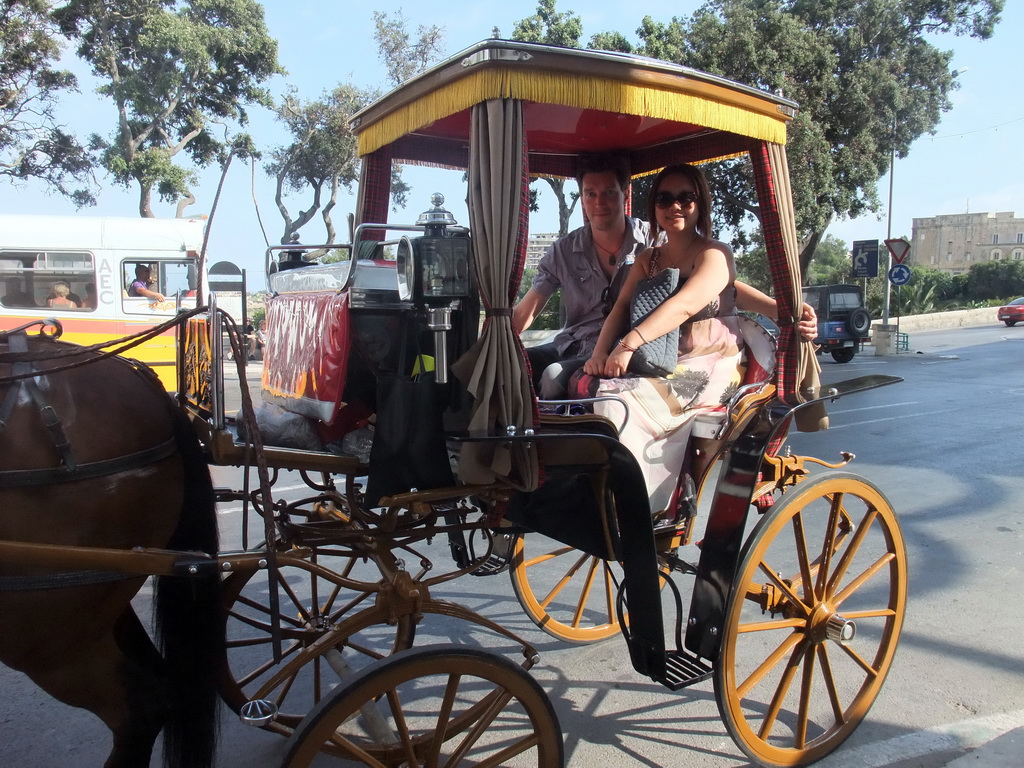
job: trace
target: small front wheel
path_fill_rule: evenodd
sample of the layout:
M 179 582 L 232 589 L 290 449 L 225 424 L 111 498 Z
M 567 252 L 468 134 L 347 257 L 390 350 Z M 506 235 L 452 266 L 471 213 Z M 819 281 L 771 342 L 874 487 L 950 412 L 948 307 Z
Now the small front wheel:
M 1004 321 L 1005 325 L 1008 327 L 1014 327 L 1018 321 L 1014 320 L 1009 320 L 1009 319 Z
M 285 768 L 307 768 L 321 751 L 338 759 L 338 765 L 360 764 L 387 768 L 437 766 L 512 766 L 520 768 L 560 768 L 565 764 L 562 732 L 550 700 L 530 673 L 506 658 L 482 650 L 452 645 L 409 649 L 372 664 L 321 701 L 292 735 L 284 764 Z
M 904 617 L 907 589 L 907 556 L 903 538 L 892 505 L 872 483 L 851 473 L 835 472 L 805 482 L 781 500 L 758 524 L 747 541 L 726 610 L 721 649 L 714 676 L 716 698 L 723 720 L 738 746 L 753 761 L 768 766 L 802 766 L 820 759 L 840 745 L 865 718 L 892 664 Z

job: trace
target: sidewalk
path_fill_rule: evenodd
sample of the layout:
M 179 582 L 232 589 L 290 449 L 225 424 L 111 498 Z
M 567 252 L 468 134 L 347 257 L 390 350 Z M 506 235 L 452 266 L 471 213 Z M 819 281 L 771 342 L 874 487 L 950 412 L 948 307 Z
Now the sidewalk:
M 965 754 L 943 765 L 942 768 L 1020 768 L 1024 763 L 1024 726 L 1009 731 L 981 746 L 970 750 Z

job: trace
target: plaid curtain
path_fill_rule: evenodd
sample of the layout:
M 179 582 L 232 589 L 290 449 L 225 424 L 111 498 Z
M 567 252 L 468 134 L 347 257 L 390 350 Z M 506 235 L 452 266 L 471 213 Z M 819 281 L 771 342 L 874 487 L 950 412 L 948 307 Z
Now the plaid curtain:
M 819 386 L 819 366 L 811 342 L 802 340 L 795 332 L 795 324 L 802 306 L 802 279 L 799 262 L 799 247 L 795 223 L 787 160 L 784 146 L 766 142 L 758 142 L 750 152 L 761 211 L 761 223 L 777 302 L 780 333 L 778 344 L 777 384 L 779 396 L 791 403 L 803 402 L 803 393 Z M 823 403 L 800 410 L 797 415 L 797 426 L 802 431 L 814 431 L 827 428 L 828 422 Z
M 357 207 L 357 226 L 363 222 L 376 223 L 387 222 L 391 183 L 391 167 L 392 159 L 390 146 L 385 146 L 363 158 L 362 162 Z M 377 230 L 365 233 L 366 240 L 383 240 L 385 235 L 383 231 Z

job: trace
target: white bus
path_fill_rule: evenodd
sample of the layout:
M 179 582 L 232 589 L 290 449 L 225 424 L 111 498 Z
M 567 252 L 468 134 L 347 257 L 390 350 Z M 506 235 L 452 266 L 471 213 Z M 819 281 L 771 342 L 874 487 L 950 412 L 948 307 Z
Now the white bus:
M 0 330 L 8 330 L 35 319 L 57 317 L 64 329 L 62 339 L 86 345 L 127 336 L 172 318 L 178 306 L 194 308 L 198 258 L 202 245 L 206 218 L 162 219 L 31 215 L 0 215 Z M 153 367 L 169 390 L 175 388 L 175 351 L 173 330 L 131 350 L 129 355 Z M 138 295 L 139 284 L 131 285 L 148 272 L 147 295 Z

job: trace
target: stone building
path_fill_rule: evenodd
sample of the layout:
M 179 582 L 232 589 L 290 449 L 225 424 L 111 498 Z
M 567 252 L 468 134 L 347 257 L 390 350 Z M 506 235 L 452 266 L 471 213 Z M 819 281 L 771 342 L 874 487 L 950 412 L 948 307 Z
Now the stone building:
M 941 215 L 927 218 L 914 218 L 909 263 L 946 271 L 955 275 L 967 272 L 973 264 L 1004 259 L 1024 260 L 1024 219 L 1015 217 L 1013 212 L 971 213 Z

